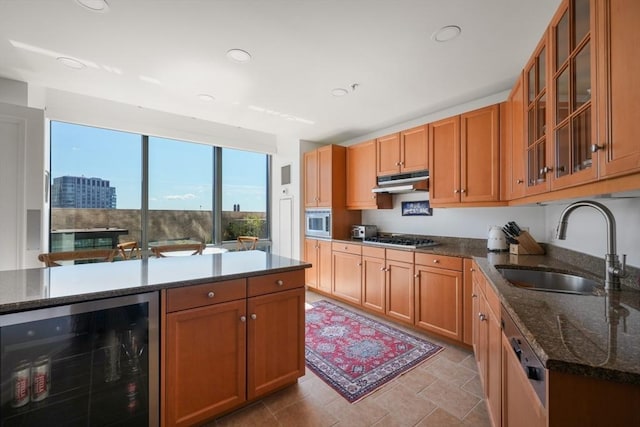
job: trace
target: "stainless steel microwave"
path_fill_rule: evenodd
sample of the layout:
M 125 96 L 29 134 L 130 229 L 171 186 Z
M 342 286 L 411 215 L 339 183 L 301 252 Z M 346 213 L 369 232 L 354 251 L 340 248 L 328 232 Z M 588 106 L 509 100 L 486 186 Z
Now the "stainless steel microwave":
M 331 209 L 307 209 L 305 212 L 305 235 L 311 237 L 316 237 L 331 238 Z

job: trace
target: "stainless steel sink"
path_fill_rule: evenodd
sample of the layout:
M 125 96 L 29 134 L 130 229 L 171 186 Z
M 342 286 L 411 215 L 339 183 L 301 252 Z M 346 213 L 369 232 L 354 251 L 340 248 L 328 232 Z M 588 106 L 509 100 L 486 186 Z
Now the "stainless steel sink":
M 520 269 L 504 267 L 497 267 L 498 272 L 514 286 L 530 290 L 565 293 L 578 294 L 591 294 L 598 288 L 602 288 L 602 284 L 597 281 L 575 275 L 549 271 L 526 269 Z

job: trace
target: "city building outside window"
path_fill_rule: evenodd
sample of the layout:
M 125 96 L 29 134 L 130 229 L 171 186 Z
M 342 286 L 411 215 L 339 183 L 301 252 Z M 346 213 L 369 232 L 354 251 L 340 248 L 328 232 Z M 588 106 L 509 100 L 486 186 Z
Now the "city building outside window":
M 268 250 L 269 228 L 268 214 L 269 198 L 269 155 L 190 142 L 154 137 L 55 121 L 51 121 L 51 236 L 50 251 L 113 247 L 120 242 L 136 241 L 144 251 L 154 244 L 195 240 L 209 244 L 223 245 L 233 249 L 238 235 L 253 235 L 262 239 L 262 248 Z M 148 182 L 148 186 L 143 189 L 143 182 Z

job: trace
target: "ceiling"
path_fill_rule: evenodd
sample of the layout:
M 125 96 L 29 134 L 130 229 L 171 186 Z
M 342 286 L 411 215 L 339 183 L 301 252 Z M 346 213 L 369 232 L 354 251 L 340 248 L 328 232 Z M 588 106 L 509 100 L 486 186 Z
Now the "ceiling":
M 80 6 L 77 0 L 0 0 L 0 76 L 33 84 L 278 135 L 291 135 L 300 139 L 319 142 L 341 142 L 510 88 L 534 49 L 560 0 L 109 0 L 107 12 L 96 12 Z M 435 31 L 446 25 L 456 25 L 463 29 L 459 37 L 447 42 L 435 42 L 431 37 Z M 250 52 L 252 59 L 249 63 L 232 62 L 225 53 L 234 47 Z M 71 69 L 56 58 L 68 57 L 84 63 L 84 69 Z M 330 92 L 335 88 L 346 88 L 349 94 L 337 98 Z M 213 101 L 200 100 L 199 94 L 212 95 Z

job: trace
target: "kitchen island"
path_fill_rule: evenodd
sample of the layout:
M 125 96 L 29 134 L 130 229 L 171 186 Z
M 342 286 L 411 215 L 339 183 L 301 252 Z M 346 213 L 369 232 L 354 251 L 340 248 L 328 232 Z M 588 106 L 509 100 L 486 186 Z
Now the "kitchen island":
M 1 341 L 2 383 L 9 385 L 21 378 L 20 359 L 37 360 L 41 354 L 48 358 L 53 380 L 46 393 L 32 395 L 43 401 L 17 401 L 11 386 L 2 389 L 2 412 L 27 425 L 45 413 L 47 407 L 60 409 L 59 403 L 67 393 L 80 400 L 106 390 L 129 390 L 116 396 L 128 396 L 129 412 L 138 416 L 141 405 L 149 403 L 149 425 L 180 425 L 194 425 L 208 420 L 296 382 L 304 373 L 304 270 L 310 264 L 258 251 L 248 251 L 199 256 L 152 259 L 0 272 L 0 333 L 9 339 Z M 94 304 L 112 303 L 140 295 L 152 295 L 147 313 L 148 321 L 114 328 L 122 315 L 105 327 L 100 319 L 114 317 L 103 309 L 78 316 L 76 308 Z M 132 351 L 124 345 L 145 338 L 132 358 L 143 367 L 132 369 L 141 383 L 132 390 L 130 382 Z M 68 372 L 66 367 L 81 365 L 74 360 L 83 360 L 85 375 Z M 82 423 L 88 423 L 98 410 L 88 410 Z M 69 375 L 77 379 L 72 392 L 67 387 Z M 98 324 L 79 331 L 79 325 Z M 122 351 L 109 352 L 114 343 Z M 140 332 L 141 323 L 149 323 L 144 332 Z M 65 317 L 56 317 L 62 309 L 66 310 Z M 136 340 L 124 337 L 137 332 Z M 80 350 L 68 350 L 79 342 Z M 31 314 L 37 314 L 38 322 L 33 323 Z M 153 328 L 159 337 L 151 339 Z M 15 323 L 15 317 L 26 323 Z

